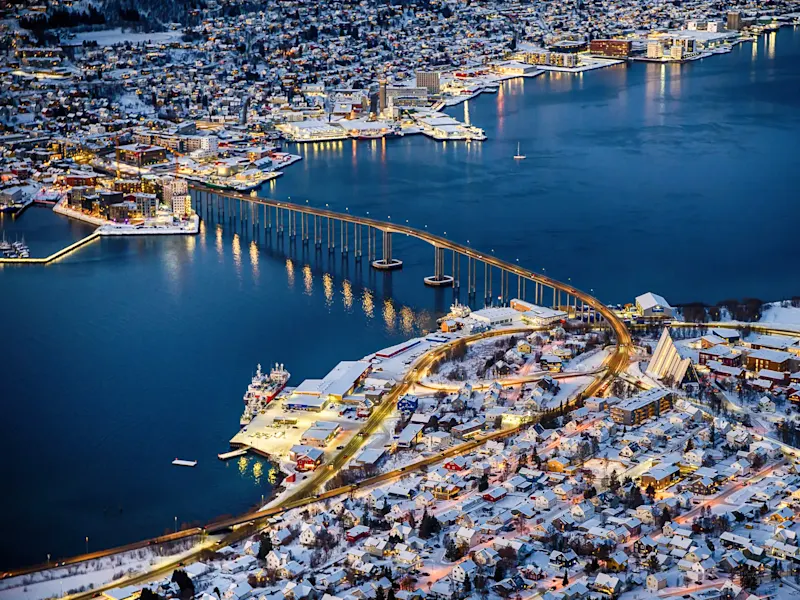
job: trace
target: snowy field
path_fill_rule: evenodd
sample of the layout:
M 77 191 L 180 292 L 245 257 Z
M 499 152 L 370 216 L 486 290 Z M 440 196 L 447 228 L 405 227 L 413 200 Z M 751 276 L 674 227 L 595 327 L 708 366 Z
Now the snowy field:
M 76 34 L 74 38 L 63 40 L 73 43 L 92 42 L 96 41 L 99 46 L 106 46 L 130 42 L 131 44 L 148 43 L 169 43 L 175 41 L 180 41 L 182 35 L 181 31 L 152 32 L 148 33 L 128 32 L 123 32 L 121 28 L 84 32 Z
M 764 306 L 760 322 L 763 323 L 772 323 L 790 326 L 800 330 L 800 307 L 793 307 L 788 302 L 786 307 L 782 305 L 785 303 L 775 302 Z

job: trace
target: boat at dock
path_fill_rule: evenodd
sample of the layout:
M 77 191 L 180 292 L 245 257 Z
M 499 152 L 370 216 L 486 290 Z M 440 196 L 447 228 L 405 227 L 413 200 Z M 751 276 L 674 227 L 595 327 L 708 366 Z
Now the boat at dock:
M 198 461 L 194 460 L 184 460 L 176 458 L 172 461 L 173 466 L 174 465 L 179 466 L 194 467 L 196 466 Z
M 266 409 L 269 403 L 282 391 L 289 379 L 290 373 L 285 369 L 283 364 L 276 363 L 268 375 L 262 372 L 261 365 L 257 364 L 257 370 L 243 398 L 245 407 L 240 420 L 240 426 L 244 427 L 261 411 Z
M 223 461 L 226 460 L 242 456 L 246 454 L 248 450 L 247 448 L 239 448 L 230 451 L 218 454 L 218 458 Z
M 7 242 L 4 234 L 1 242 L 0 240 L 0 255 L 6 258 L 29 258 L 30 256 L 29 247 L 25 244 L 24 237 L 21 241 Z

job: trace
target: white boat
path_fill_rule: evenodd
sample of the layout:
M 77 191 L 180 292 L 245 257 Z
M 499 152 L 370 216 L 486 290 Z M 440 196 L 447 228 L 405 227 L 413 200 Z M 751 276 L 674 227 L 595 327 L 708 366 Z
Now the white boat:
M 285 369 L 283 364 L 276 363 L 268 376 L 262 372 L 260 363 L 257 366 L 257 370 L 243 398 L 245 406 L 243 413 L 240 419 L 240 426 L 244 427 L 261 411 L 266 409 L 269 404 L 285 386 L 290 376 L 289 372 Z
M 196 466 L 198 461 L 194 460 L 184 460 L 176 458 L 172 461 L 173 466 L 174 465 L 179 466 L 194 467 Z
M 463 305 L 456 301 L 450 308 L 450 315 L 461 318 L 465 318 L 471 314 L 471 310 L 469 306 Z
M 526 156 L 521 154 L 520 148 L 520 144 L 518 141 L 518 147 L 516 155 L 515 154 L 513 158 L 516 160 L 522 160 L 526 158 Z

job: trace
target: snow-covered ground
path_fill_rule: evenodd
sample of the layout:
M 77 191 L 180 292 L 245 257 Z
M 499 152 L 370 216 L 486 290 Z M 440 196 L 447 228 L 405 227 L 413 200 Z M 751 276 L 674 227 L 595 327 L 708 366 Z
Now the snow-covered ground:
M 175 546 L 175 554 L 160 556 L 154 553 L 151 548 L 143 548 L 138 550 L 50 570 L 41 571 L 28 575 L 11 578 L 0 581 L 0 600 L 39 600 L 58 597 L 83 590 L 96 588 L 118 580 L 122 586 L 126 576 L 135 574 L 157 566 L 162 563 L 175 561 L 182 555 L 192 552 L 195 546 L 188 542 Z M 216 540 L 215 535 L 202 542 L 207 545 Z
M 94 42 L 101 46 L 107 46 L 122 43 L 130 42 L 131 44 L 148 43 L 167 43 L 180 40 L 182 35 L 182 31 L 176 31 L 152 32 L 148 33 L 126 32 L 122 31 L 122 28 L 116 28 L 107 30 L 83 32 L 76 35 L 68 40 L 73 43 Z
M 793 307 L 790 303 L 786 302 L 776 302 L 770 303 L 764 306 L 760 322 L 763 323 L 771 323 L 785 325 L 800 330 L 800 307 Z

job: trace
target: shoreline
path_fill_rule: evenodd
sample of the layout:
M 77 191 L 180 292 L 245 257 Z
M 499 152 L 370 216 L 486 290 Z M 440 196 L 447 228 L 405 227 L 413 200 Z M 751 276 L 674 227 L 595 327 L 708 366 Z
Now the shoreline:
M 193 235 L 199 233 L 200 217 L 196 214 L 192 214 L 186 222 L 179 225 L 155 225 L 139 225 L 115 223 L 99 217 L 88 215 L 65 206 L 66 198 L 61 198 L 52 209 L 55 213 L 72 219 L 99 226 L 95 233 L 101 236 L 129 236 L 152 235 Z

